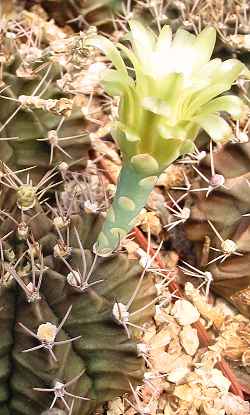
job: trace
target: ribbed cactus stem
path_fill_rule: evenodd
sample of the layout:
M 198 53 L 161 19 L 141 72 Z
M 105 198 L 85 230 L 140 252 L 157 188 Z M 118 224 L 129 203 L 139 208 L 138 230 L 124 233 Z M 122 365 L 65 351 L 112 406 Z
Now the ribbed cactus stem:
M 96 248 L 97 252 L 101 255 L 109 252 L 117 248 L 121 239 L 135 226 L 137 216 L 145 205 L 149 195 L 157 181 L 158 175 L 150 175 L 137 171 L 132 164 L 128 163 L 123 166 L 120 173 L 117 189 L 112 205 L 108 212 L 105 223 L 97 241 Z

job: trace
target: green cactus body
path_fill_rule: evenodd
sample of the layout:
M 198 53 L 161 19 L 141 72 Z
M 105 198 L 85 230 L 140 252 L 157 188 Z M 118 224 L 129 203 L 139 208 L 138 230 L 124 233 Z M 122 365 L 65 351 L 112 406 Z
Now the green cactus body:
M 144 368 L 143 358 L 138 357 L 136 339 L 132 332 L 129 340 L 123 327 L 114 317 L 112 310 L 116 303 L 127 304 L 137 286 L 142 270 L 137 261 L 129 261 L 125 254 L 118 254 L 108 258 L 98 258 L 89 282 L 95 284 L 83 291 L 71 282 L 69 270 L 55 248 L 58 243 L 58 235 L 51 220 L 42 211 L 37 205 L 25 213 L 25 221 L 40 211 L 39 216 L 31 222 L 29 229 L 35 244 L 27 246 L 28 240 L 18 240 L 15 225 L 8 218 L 0 227 L 2 237 L 12 229 L 12 236 L 2 242 L 4 259 L 1 263 L 0 314 L 0 399 L 1 415 L 37 415 L 48 409 L 53 400 L 53 393 L 38 392 L 32 388 L 53 388 L 55 380 L 66 383 L 78 375 L 82 375 L 67 390 L 72 394 L 91 399 L 89 400 L 75 399 L 73 415 L 90 415 L 96 406 L 129 390 L 129 381 L 136 385 L 142 379 Z M 64 257 L 73 269 L 81 274 L 84 266 L 76 235 L 76 231 L 85 249 L 86 269 L 89 270 L 94 258 L 91 250 L 102 225 L 97 215 L 86 215 L 82 217 L 76 215 L 71 217 L 69 228 L 69 244 L 70 248 Z M 151 278 L 145 277 L 129 312 L 144 308 L 143 312 L 135 313 L 132 322 L 141 325 L 151 317 L 154 309 L 152 304 L 155 294 Z M 41 343 L 23 328 L 24 326 L 36 333 L 45 329 L 46 336 L 51 336 L 50 329 L 59 325 L 71 305 L 72 309 L 55 340 L 62 342 L 81 335 L 81 338 L 71 342 L 54 345 L 53 350 L 56 360 L 51 355 L 48 349 L 42 348 L 25 353 L 23 351 L 37 346 Z M 32 281 L 32 251 L 36 277 L 41 265 L 38 246 L 44 259 L 44 272 L 39 293 L 21 289 L 22 284 L 29 287 Z M 66 409 L 61 399 L 56 401 L 55 408 Z M 20 221 L 20 209 L 10 211 Z M 13 276 L 13 268 L 19 258 L 19 262 L 15 269 L 18 281 Z M 66 229 L 60 231 L 64 238 L 67 233 Z M 65 396 L 66 401 L 71 405 L 71 398 Z M 10 259 L 10 249 L 13 253 Z
M 90 143 L 86 128 L 88 126 L 81 110 L 81 106 L 75 104 L 74 95 L 65 92 L 58 86 L 58 82 L 65 71 L 58 63 L 50 43 L 42 31 L 44 25 L 48 23 L 32 13 L 24 12 L 17 19 L 16 25 L 23 31 L 23 38 L 10 40 L 9 36 L 15 36 L 16 27 L 15 21 L 7 20 L 3 26 L 0 48 L 3 56 L 3 67 L 0 102 L 2 110 L 0 116 L 0 159 L 14 170 L 37 167 L 34 171 L 30 171 L 34 184 L 38 183 L 42 176 L 50 169 L 63 163 L 78 169 L 85 167 Z M 34 35 L 34 44 L 39 46 L 29 46 L 29 40 L 24 37 L 30 26 L 35 25 L 37 19 L 37 29 L 41 31 L 39 43 Z M 65 36 L 61 31 L 57 36 L 66 42 Z M 49 30 L 56 31 L 55 27 L 50 26 Z
M 1 136 L 5 138 L 12 137 L 18 137 L 14 140 L 1 141 L 0 159 L 14 169 L 21 169 L 33 166 L 40 167 L 34 171 L 33 178 L 35 184 L 47 171 L 62 162 L 65 162 L 70 165 L 73 159 L 75 161 L 74 166 L 80 168 L 86 165 L 87 154 L 90 145 L 88 136 L 83 131 L 84 119 L 79 109 L 74 109 L 70 117 L 66 117 L 65 121 L 58 134 L 61 137 L 66 137 L 74 131 L 74 135 L 79 137 L 60 142 L 60 145 L 68 155 L 55 148 L 52 162 L 50 163 L 51 144 L 46 141 L 42 142 L 37 140 L 47 138 L 49 131 L 55 131 L 64 114 L 58 115 L 52 114 L 45 110 L 32 108 L 32 112 L 28 109 L 21 109 L 6 126 L 1 132 Z M 40 81 L 24 81 L 14 76 L 7 75 L 4 79 L 6 83 L 9 87 L 4 95 L 17 99 L 22 94 L 30 95 L 31 87 L 37 85 Z M 4 125 L 6 121 L 12 115 L 19 105 L 0 98 L 1 104 L 4 109 L 0 117 L 0 125 Z M 60 100 L 63 95 L 55 85 L 50 87 L 49 91 L 45 96 L 46 99 L 55 99 Z M 56 83 L 56 76 L 54 80 Z
M 250 176 L 249 168 L 250 154 L 250 143 L 243 144 L 228 144 L 218 151 L 214 153 L 214 163 L 216 172 L 225 178 L 225 185 L 216 189 L 206 198 L 204 192 L 192 193 L 192 203 L 191 216 L 185 225 L 186 235 L 189 240 L 193 241 L 196 247 L 195 251 L 196 253 L 197 264 L 200 264 L 202 256 L 204 257 L 202 265 L 205 269 L 211 272 L 213 277 L 213 286 L 214 290 L 236 306 L 242 313 L 249 317 L 250 313 L 250 279 L 249 264 L 250 256 L 249 245 L 250 231 L 249 216 L 244 216 L 249 214 L 250 198 L 250 188 L 249 184 Z M 221 241 L 208 223 L 208 220 L 212 223 L 221 236 L 224 241 L 233 241 L 240 255 L 234 254 L 231 255 L 223 261 L 219 260 L 206 266 L 206 264 L 220 255 L 221 252 L 212 251 L 206 252 L 203 246 L 206 237 L 209 237 L 211 247 L 221 250 Z M 199 169 L 203 174 L 209 177 L 210 163 L 208 156 L 202 163 Z M 204 187 L 204 181 L 200 179 L 196 183 L 197 189 Z
M 113 29 L 112 19 L 115 12 L 121 9 L 122 0 L 62 0 L 63 1 L 57 0 L 53 2 L 47 0 L 40 0 L 43 6 L 50 16 L 52 16 L 59 25 L 65 25 L 65 21 L 72 20 L 77 23 L 77 18 L 80 24 L 82 19 L 83 23 L 87 21 L 89 24 L 107 29 L 108 27 Z

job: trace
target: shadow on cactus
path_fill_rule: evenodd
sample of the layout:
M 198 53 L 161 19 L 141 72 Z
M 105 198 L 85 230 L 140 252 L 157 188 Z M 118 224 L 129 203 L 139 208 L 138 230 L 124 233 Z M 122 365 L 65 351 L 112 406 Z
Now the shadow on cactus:
M 238 97 L 231 95 L 218 96 L 230 89 L 233 82 L 242 74 L 247 71 L 242 63 L 234 59 L 223 62 L 219 59 L 210 60 L 216 39 L 215 28 L 206 28 L 197 37 L 179 28 L 172 41 L 172 34 L 169 26 L 163 26 L 158 38 L 150 29 L 146 29 L 139 21 L 130 21 L 131 32 L 127 35 L 133 50 L 122 44 L 115 45 L 103 36 L 94 36 L 86 43 L 102 50 L 112 62 L 115 68 L 107 70 L 103 76 L 102 84 L 109 94 L 120 97 L 119 114 L 118 120 L 114 123 L 113 136 L 120 147 L 123 159 L 123 167 L 120 174 L 116 195 L 99 238 L 97 248 L 99 253 L 114 249 L 133 226 L 137 215 L 145 204 L 148 196 L 162 171 L 180 156 L 194 151 L 194 141 L 200 130 L 204 129 L 215 142 L 224 142 L 232 137 L 232 131 L 227 122 L 218 114 L 222 111 L 226 111 L 235 119 L 240 118 L 244 106 Z M 127 58 L 132 65 L 132 76 L 128 72 L 125 62 Z
M 42 209 L 38 202 L 27 204 L 25 199 L 20 198 L 23 188 L 19 187 L 19 192 L 11 189 L 10 206 L 4 200 L 4 211 L 1 211 L 0 240 L 1 271 L 0 300 L 0 327 L 2 335 L 0 341 L 0 399 L 1 415 L 39 415 L 50 407 L 58 408 L 69 414 L 72 406 L 72 415 L 80 415 L 91 414 L 98 404 L 122 394 L 130 390 L 129 381 L 136 385 L 142 380 L 144 371 L 144 360 L 139 356 L 136 340 L 139 336 L 141 327 L 153 314 L 156 295 L 151 279 L 136 261 L 129 261 L 125 254 L 117 254 L 104 259 L 92 254 L 92 248 L 102 225 L 102 219 L 94 214 L 79 215 L 73 214 L 65 216 L 63 204 L 60 211 L 53 207 L 53 217 Z M 15 174 L 5 171 L 3 180 L 12 180 Z
M 52 2 L 49 0 L 39 0 L 39 1 L 50 16 L 55 20 L 57 24 L 64 26 L 65 22 L 72 23 L 81 27 L 86 25 L 93 25 L 101 28 L 107 30 L 113 29 L 113 25 L 114 15 L 116 12 L 121 10 L 122 0 L 55 0 Z

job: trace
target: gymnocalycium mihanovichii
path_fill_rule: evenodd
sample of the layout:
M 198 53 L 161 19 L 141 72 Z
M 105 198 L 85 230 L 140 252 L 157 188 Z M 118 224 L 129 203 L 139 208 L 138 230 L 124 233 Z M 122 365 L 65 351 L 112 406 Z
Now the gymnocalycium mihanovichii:
M 103 255 L 113 250 L 119 245 L 119 241 L 128 233 L 135 223 L 138 214 L 146 203 L 148 197 L 160 174 L 181 155 L 193 152 L 194 142 L 201 128 L 217 143 L 223 143 L 233 138 L 233 132 L 227 121 L 220 116 L 220 112 L 228 112 L 233 119 L 240 119 L 245 107 L 239 97 L 226 93 L 239 76 L 249 76 L 249 72 L 243 63 L 235 59 L 230 59 L 223 62 L 217 58 L 210 60 L 216 42 L 216 30 L 212 27 L 206 28 L 196 36 L 182 29 L 178 29 L 172 40 L 172 33 L 169 26 L 164 26 L 158 36 L 138 21 L 132 20 L 127 38 L 131 44 L 132 49 L 119 42 L 115 47 L 112 41 L 100 35 L 94 35 L 86 40 L 87 45 L 99 48 L 112 62 L 114 69 L 106 69 L 102 78 L 102 84 L 109 95 L 120 97 L 118 117 L 114 122 L 112 135 L 120 147 L 123 162 L 114 199 L 98 239 L 96 248 L 99 254 Z M 129 60 L 134 70 L 128 72 L 125 61 Z

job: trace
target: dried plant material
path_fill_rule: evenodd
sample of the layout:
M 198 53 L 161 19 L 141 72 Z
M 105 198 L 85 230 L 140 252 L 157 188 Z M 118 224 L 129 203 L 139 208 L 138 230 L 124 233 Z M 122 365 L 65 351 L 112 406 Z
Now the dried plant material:
M 207 350 L 205 353 L 203 352 L 201 357 L 199 360 L 199 362 L 195 363 L 195 366 L 198 367 L 203 367 L 207 369 L 212 369 L 216 365 L 219 360 L 221 360 L 221 356 L 220 352 L 211 350 Z
M 112 401 L 109 401 L 108 406 L 107 415 L 120 415 L 124 414 L 124 404 L 121 398 L 118 398 Z
M 156 188 L 152 190 L 147 201 L 147 206 L 148 208 L 153 210 L 154 211 L 160 211 L 161 209 L 165 204 L 165 199 L 163 195 L 159 190 L 159 189 Z
M 162 230 L 162 227 L 160 219 L 157 214 L 156 212 L 149 212 L 144 209 L 143 208 L 143 212 L 138 215 L 137 219 L 140 224 L 140 226 L 144 232 L 147 232 L 149 228 L 152 235 L 157 236 L 159 235 Z
M 247 50 L 248 51 L 250 51 L 250 34 L 234 34 L 236 35 L 232 35 L 228 36 L 229 43 L 234 47 L 239 48 L 243 48 Z
M 229 316 L 235 316 L 236 312 L 235 307 L 233 307 L 233 305 L 227 302 L 224 298 L 220 297 L 215 297 L 214 300 L 214 305 L 218 312 L 226 318 Z
M 171 251 L 167 251 L 166 255 L 164 255 L 163 260 L 166 265 L 169 269 L 175 269 L 179 260 L 179 256 L 176 251 L 172 250 Z M 178 276 L 176 272 L 176 281 L 178 278 Z
M 163 326 L 163 328 L 156 334 L 150 339 L 150 346 L 154 349 L 156 349 L 156 351 L 160 349 L 165 350 L 165 347 L 170 343 L 172 336 L 170 331 L 169 326 Z
M 135 242 L 132 240 L 128 238 L 124 238 L 122 241 L 121 245 L 127 252 L 129 260 L 130 259 L 136 259 L 138 258 L 137 251 L 139 249 L 139 245 Z
M 46 99 L 42 99 L 38 96 L 19 95 L 21 96 L 18 97 L 18 101 L 21 105 L 21 107 L 29 109 L 35 108 L 36 109 L 41 109 L 45 111 L 51 112 L 52 114 L 59 115 L 66 117 L 70 117 L 72 110 L 73 104 L 72 100 L 71 100 L 67 98 L 51 99 L 44 100 Z
M 181 326 L 189 325 L 199 320 L 200 316 L 200 314 L 196 308 L 194 307 L 192 303 L 186 300 L 182 299 L 176 301 L 171 311 L 171 313 Z
M 156 350 L 155 353 L 150 352 L 150 361 L 155 369 L 159 371 L 166 372 L 166 373 L 174 367 L 177 359 L 181 353 L 172 354 L 172 355 L 166 352 L 162 351 L 158 352 Z
M 197 330 L 193 328 L 190 326 L 184 326 L 180 333 L 180 342 L 186 353 L 191 356 L 194 356 L 199 346 L 199 339 L 197 334 Z
M 91 132 L 90 134 L 90 138 L 94 149 L 101 154 L 105 155 L 105 152 L 102 145 L 104 143 L 105 145 L 105 142 L 101 140 L 100 139 L 110 134 L 111 132 L 111 122 L 107 122 L 104 126 L 99 127 L 95 132 Z M 121 161 L 119 157 L 116 153 L 114 155 L 112 150 L 111 149 L 112 155 L 113 156 L 114 156 L 118 163 L 119 165 L 121 162 Z M 107 156 L 109 155 L 108 153 Z
M 242 306 L 246 308 L 247 311 L 250 304 L 250 287 L 248 287 L 234 293 L 231 297 L 233 304 L 240 309 Z
M 175 415 L 176 413 L 176 411 L 170 407 L 172 406 L 167 402 L 164 409 L 164 415 Z
M 207 369 L 203 367 L 200 368 L 196 369 L 195 368 L 195 373 L 199 376 L 202 382 L 207 388 L 211 388 L 215 387 L 216 388 L 222 392 L 226 392 L 228 391 L 231 384 L 229 380 L 224 376 L 223 375 L 221 371 L 215 368 L 211 369 Z
M 156 327 L 154 323 L 152 321 L 152 323 L 148 325 L 143 334 L 143 341 L 147 344 L 149 344 L 152 338 L 156 333 Z
M 235 395 L 229 392 L 229 393 L 225 395 L 222 399 L 224 404 L 224 407 L 227 415 L 249 415 L 250 411 L 250 403 Z
M 82 92 L 86 94 L 90 94 L 95 90 L 98 88 L 100 89 L 99 84 L 104 72 L 107 68 L 106 64 L 103 62 L 96 62 L 91 64 L 82 76 L 79 76 L 77 80 L 77 84 L 76 81 L 72 85 L 74 89 Z
M 192 402 L 193 400 L 193 392 L 192 387 L 187 384 L 183 384 L 185 385 L 177 385 L 174 390 L 174 395 L 180 399 L 188 402 Z
M 206 415 L 225 415 L 225 411 L 222 404 L 220 400 L 219 399 L 216 401 L 212 400 L 212 402 L 206 403 L 203 406 L 203 413 Z
M 171 338 L 173 339 L 179 336 L 180 331 L 181 329 L 180 325 L 178 325 L 174 317 L 170 315 L 169 315 L 168 320 L 168 328 Z M 173 306 L 173 304 L 172 303 L 168 310 L 169 314 L 170 314 L 170 311 Z
M 250 366 L 250 325 L 249 320 L 238 314 L 237 316 L 226 319 L 221 329 L 220 334 L 215 344 L 209 348 L 212 350 L 219 351 L 225 357 L 230 360 L 234 362 L 238 362 L 246 366 Z
M 49 20 L 49 17 L 47 13 L 41 5 L 35 4 L 37 5 L 33 5 L 30 10 L 31 10 L 31 12 L 38 16 L 42 19 L 46 21 Z
M 161 174 L 158 180 L 157 185 L 163 187 L 168 190 L 174 187 L 182 185 L 184 181 L 184 172 L 185 170 L 183 166 L 179 165 L 171 165 Z
M 108 159 L 105 159 L 105 167 L 108 172 L 109 172 L 110 176 L 116 180 L 117 180 L 121 169 L 121 167 L 117 165 L 117 164 L 112 161 Z
M 155 315 L 154 317 L 156 325 L 158 326 L 164 323 L 168 323 L 169 321 L 169 315 L 168 311 L 164 308 L 158 305 L 156 305 L 155 310 Z
M 182 353 L 182 348 L 180 342 L 179 336 L 175 336 L 175 338 L 174 336 L 169 344 L 168 351 L 168 352 L 170 355 L 174 355 Z
M 174 369 L 167 375 L 167 380 L 172 383 L 174 383 L 178 385 L 179 383 L 183 383 L 185 380 L 187 376 L 190 371 L 190 369 L 186 367 L 178 367 Z
M 95 133 L 95 136 L 92 143 L 94 148 L 100 155 L 104 155 L 106 159 L 108 159 L 107 158 L 113 162 L 118 165 L 121 165 L 121 160 L 119 156 L 118 155 L 116 150 L 112 144 L 103 140 L 100 138 L 109 133 L 110 133 L 110 129 L 105 129 L 101 128 Z M 97 139 L 97 135 L 101 135 L 101 137 Z M 110 124 L 109 127 L 111 127 Z
M 171 353 L 173 354 L 166 353 L 166 354 L 164 362 L 165 363 L 164 370 L 167 374 L 170 373 L 175 370 L 181 368 L 185 368 L 189 369 L 191 367 L 192 363 L 192 358 L 182 352 Z
M 216 328 L 220 328 L 224 320 L 224 317 L 221 312 L 217 311 L 215 307 L 214 308 L 211 304 L 207 304 L 206 297 L 201 295 L 199 290 L 195 288 L 194 287 L 192 283 L 188 282 L 185 285 L 185 293 L 188 299 L 192 302 L 199 312 L 203 318 L 205 318 L 209 323 L 214 325 Z
M 45 18 L 45 14 L 44 16 L 40 16 L 37 14 L 24 10 L 21 15 L 21 16 L 23 20 L 23 24 L 27 25 L 28 28 L 32 27 L 36 35 L 40 37 L 42 35 L 46 41 L 46 42 L 50 43 L 57 40 L 66 38 L 66 35 L 63 30 L 58 27 L 53 20 L 46 21 Z

